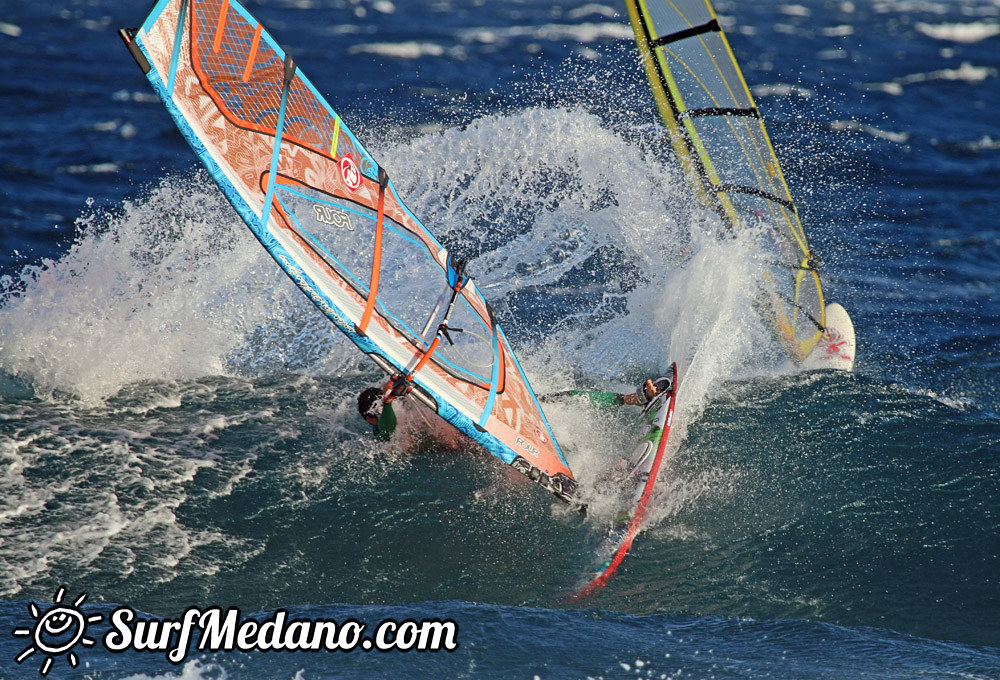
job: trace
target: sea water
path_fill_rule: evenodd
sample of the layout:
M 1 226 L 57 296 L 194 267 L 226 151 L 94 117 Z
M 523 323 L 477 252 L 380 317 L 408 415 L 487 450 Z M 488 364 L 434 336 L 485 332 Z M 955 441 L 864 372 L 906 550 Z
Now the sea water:
M 179 678 L 731 678 L 1000 677 L 1000 302 L 1000 237 L 993 209 L 1000 171 L 1000 7 L 994 2 L 730 2 L 717 6 L 770 131 L 814 250 L 823 257 L 826 297 L 846 305 L 858 329 L 858 358 L 854 374 L 790 372 L 749 305 L 759 269 L 752 238 L 715 239 L 666 149 L 622 7 L 613 2 L 271 1 L 248 4 L 382 164 L 408 205 L 454 254 L 465 258 L 539 393 L 575 387 L 626 390 L 678 359 L 685 364 L 672 447 L 646 528 L 616 578 L 593 601 L 572 601 L 614 505 L 591 484 L 627 445 L 630 413 L 587 413 L 563 403 L 545 410 L 592 507 L 580 516 L 486 456 L 400 455 L 372 441 L 353 401 L 380 373 L 331 328 L 251 237 L 186 145 L 114 32 L 141 23 L 149 3 L 83 0 L 59 4 L 7 3 L 0 13 L 0 144 L 0 677 Z M 236 611 L 242 623 L 325 621 L 406 635 L 405 621 L 454 623 L 454 647 L 273 651 L 188 649 L 170 656 L 185 619 Z M 83 613 L 85 638 L 69 650 L 29 635 L 58 608 Z M 145 649 L 115 652 L 115 621 L 145 621 Z M 158 645 L 152 631 L 172 623 L 175 636 Z

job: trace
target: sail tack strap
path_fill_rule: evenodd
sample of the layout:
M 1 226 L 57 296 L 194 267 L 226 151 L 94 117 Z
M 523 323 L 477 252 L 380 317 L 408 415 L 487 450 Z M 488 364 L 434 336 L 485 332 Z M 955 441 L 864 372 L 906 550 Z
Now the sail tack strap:
M 380 274 L 382 251 L 384 212 L 384 201 L 385 193 L 388 183 L 388 176 L 383 168 L 379 165 L 378 174 L 379 188 L 372 268 L 368 296 L 363 314 L 357 328 L 358 334 L 365 335 L 377 298 Z

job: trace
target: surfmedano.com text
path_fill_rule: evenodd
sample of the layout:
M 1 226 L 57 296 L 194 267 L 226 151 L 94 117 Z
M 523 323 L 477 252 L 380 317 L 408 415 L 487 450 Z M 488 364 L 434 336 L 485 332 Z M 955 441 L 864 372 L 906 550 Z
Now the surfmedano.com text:
M 109 651 L 118 652 L 129 650 L 163 653 L 172 664 L 181 664 L 192 650 L 203 652 L 234 651 L 366 651 L 453 651 L 458 648 L 457 634 L 458 626 L 454 621 L 433 619 L 399 621 L 388 619 L 381 621 L 370 635 L 366 635 L 367 625 L 351 618 L 341 622 L 327 619 L 289 619 L 286 610 L 276 610 L 267 620 L 243 619 L 239 610 L 214 607 L 204 609 L 188 608 L 180 619 L 140 619 L 130 607 L 122 607 L 113 611 L 108 620 L 112 628 L 104 635 L 103 644 Z

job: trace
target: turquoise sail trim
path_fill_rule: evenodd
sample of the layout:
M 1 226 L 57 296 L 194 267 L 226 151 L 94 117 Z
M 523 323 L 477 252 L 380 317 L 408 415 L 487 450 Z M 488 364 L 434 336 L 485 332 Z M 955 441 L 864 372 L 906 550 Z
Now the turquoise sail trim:
M 176 74 L 180 51 L 180 47 L 183 39 L 188 4 L 187 0 L 182 0 L 180 7 L 172 54 L 170 65 L 167 88 L 168 92 L 172 93 L 174 89 Z
M 277 181 L 277 174 L 290 86 L 296 70 L 294 64 L 286 56 L 285 76 L 282 87 L 274 144 L 268 178 L 268 185 L 261 212 L 259 225 L 261 229 L 265 228 L 270 218 Z
M 499 378 L 499 359 L 493 363 L 493 369 L 490 384 L 490 391 L 482 414 L 478 422 L 479 427 L 485 427 L 494 404 L 497 393 Z M 495 356 L 498 356 L 500 352 L 498 334 L 493 333 L 493 351 Z

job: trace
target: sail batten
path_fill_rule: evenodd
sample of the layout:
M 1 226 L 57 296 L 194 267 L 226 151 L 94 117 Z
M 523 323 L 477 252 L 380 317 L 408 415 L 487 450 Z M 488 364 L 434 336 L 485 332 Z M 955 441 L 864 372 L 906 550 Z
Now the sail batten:
M 650 42 L 650 47 L 662 47 L 678 41 L 697 36 L 707 33 L 722 30 L 716 18 L 705 23 L 664 36 L 658 38 Z
M 181 131 L 248 227 L 297 286 L 345 335 L 387 372 L 410 376 L 413 394 L 471 439 L 566 501 L 575 494 L 575 481 L 525 375 L 490 308 L 464 270 L 460 275 L 446 250 L 400 199 L 389 177 L 270 34 L 237 0 L 160 0 L 138 30 L 122 34 L 138 63 L 149 62 L 147 77 Z M 439 302 L 444 288 L 452 291 L 446 309 Z

